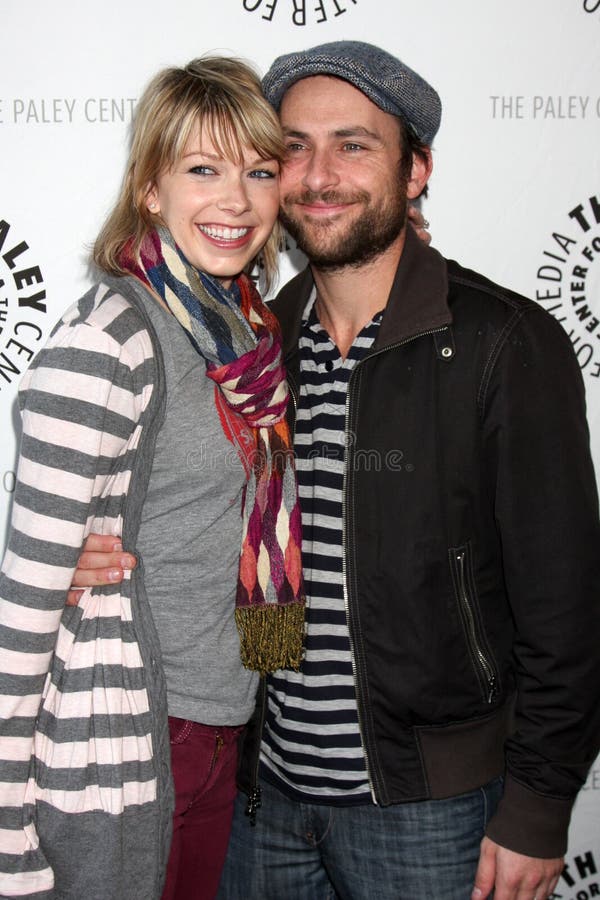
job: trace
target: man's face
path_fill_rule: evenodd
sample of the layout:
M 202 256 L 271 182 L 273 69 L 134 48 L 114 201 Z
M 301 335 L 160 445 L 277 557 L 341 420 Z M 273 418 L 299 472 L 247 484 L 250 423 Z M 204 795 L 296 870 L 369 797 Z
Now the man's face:
M 361 92 L 345 81 L 327 76 L 313 76 L 296 82 L 285 94 L 281 105 L 280 116 L 288 151 L 281 177 L 281 221 L 313 264 L 320 269 L 336 269 L 348 266 L 359 266 L 377 257 L 401 237 L 405 225 L 408 182 L 401 172 L 401 138 L 398 120 L 380 109 Z

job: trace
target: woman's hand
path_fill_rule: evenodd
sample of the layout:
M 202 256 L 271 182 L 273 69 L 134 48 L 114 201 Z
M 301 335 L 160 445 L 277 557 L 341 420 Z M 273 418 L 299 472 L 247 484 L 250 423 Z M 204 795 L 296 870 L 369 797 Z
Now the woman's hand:
M 85 543 L 78 561 L 78 566 L 74 574 L 71 588 L 68 593 L 67 606 L 76 606 L 83 592 L 82 588 L 122 582 L 124 571 L 134 569 L 137 561 L 134 555 L 123 552 L 121 540 L 110 535 L 90 534 Z
M 424 217 L 421 211 L 418 207 L 409 204 L 408 209 L 408 220 L 414 229 L 417 235 L 425 244 L 429 245 L 431 241 L 431 235 L 429 231 L 429 223 Z

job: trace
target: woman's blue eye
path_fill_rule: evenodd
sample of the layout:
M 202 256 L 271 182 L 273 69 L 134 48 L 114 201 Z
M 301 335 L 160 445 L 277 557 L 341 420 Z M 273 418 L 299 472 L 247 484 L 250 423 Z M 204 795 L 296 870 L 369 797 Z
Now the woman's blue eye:
M 215 171 L 212 167 L 204 165 L 198 165 L 191 168 L 190 172 L 194 174 L 205 175 L 210 175 L 215 173 Z

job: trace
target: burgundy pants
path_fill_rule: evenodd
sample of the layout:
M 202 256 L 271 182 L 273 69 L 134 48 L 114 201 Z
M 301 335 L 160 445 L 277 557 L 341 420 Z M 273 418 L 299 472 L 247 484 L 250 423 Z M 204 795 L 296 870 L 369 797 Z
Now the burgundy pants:
M 243 726 L 209 726 L 169 716 L 172 769 L 175 789 L 175 808 L 173 820 L 173 836 L 162 900 L 215 900 L 227 848 L 236 792 L 237 738 Z

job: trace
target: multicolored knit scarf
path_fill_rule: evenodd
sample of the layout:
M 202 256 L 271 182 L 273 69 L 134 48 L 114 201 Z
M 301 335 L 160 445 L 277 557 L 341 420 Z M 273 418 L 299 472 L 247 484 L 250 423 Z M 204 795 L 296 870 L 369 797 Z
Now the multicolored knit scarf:
M 304 619 L 304 594 L 301 563 L 301 521 L 291 437 L 284 417 L 289 394 L 281 357 L 281 339 L 277 320 L 261 300 L 251 280 L 242 274 L 229 290 L 188 263 L 167 229 L 161 226 L 146 236 L 137 255 L 132 253 L 132 242 L 124 248 L 120 261 L 123 268 L 139 278 L 159 295 L 190 337 L 193 344 L 206 361 L 207 376 L 215 382 L 230 409 L 244 418 L 253 436 L 252 447 L 234 439 L 234 431 L 222 421 L 226 436 L 235 443 L 248 475 L 243 507 L 243 532 L 235 616 L 240 635 L 242 663 L 248 668 L 263 673 L 286 667 L 298 668 L 301 661 Z

